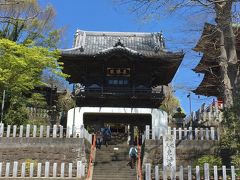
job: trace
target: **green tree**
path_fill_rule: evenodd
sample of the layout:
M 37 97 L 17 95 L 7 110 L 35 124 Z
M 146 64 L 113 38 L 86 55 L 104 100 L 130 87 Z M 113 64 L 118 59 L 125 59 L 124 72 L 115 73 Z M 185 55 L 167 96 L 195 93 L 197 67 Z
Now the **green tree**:
M 20 43 L 26 43 L 30 41 L 34 41 L 35 45 L 49 47 L 53 47 L 55 48 L 61 36 L 63 29 L 54 29 L 54 22 L 55 12 L 53 7 L 49 6 L 45 8 L 41 8 L 37 0 L 15 0 L 4 4 L 0 4 L 0 38 L 6 38 L 13 41 Z
M 42 47 L 23 44 L 18 44 L 9 40 L 5 39 L 0 39 L 0 88 L 7 89 L 15 93 L 19 93 L 25 91 L 31 90 L 38 85 L 42 85 L 41 78 L 41 72 L 46 68 L 51 69 L 55 73 L 62 75 L 61 71 L 57 71 L 62 67 L 55 61 L 59 58 L 59 51 L 55 50 L 56 51 L 50 51 L 47 49 Z
M 163 103 L 162 101 L 162 106 L 161 104 L 160 108 L 168 113 L 168 115 L 172 116 L 176 111 L 179 106 L 180 108 L 180 104 L 179 101 L 175 95 L 173 94 L 173 90 L 171 86 L 169 86 L 168 88 L 167 86 L 165 93 L 166 91 L 166 94 Z
M 61 65 L 56 61 L 60 55 L 56 48 L 61 36 L 63 29 L 54 29 L 54 22 L 55 12 L 53 7 L 49 6 L 43 8 L 39 5 L 38 0 L 8 0 L 0 2 L 0 36 L 1 40 L 0 45 L 0 93 L 7 89 L 7 95 L 5 103 L 5 118 L 9 123 L 26 122 L 26 110 L 25 105 L 34 104 L 34 106 L 44 106 L 45 101 L 44 98 L 36 94 L 31 94 L 34 87 L 43 85 L 41 77 L 43 70 L 48 69 L 54 74 L 62 76 L 63 74 L 59 70 Z M 42 47 L 49 48 L 53 50 L 52 52 Z M 19 114 L 14 116 L 13 114 Z
M 7 39 L 0 39 L 0 91 L 7 90 L 9 96 L 9 105 L 8 114 L 5 119 L 7 119 L 9 122 L 11 118 L 13 121 L 8 123 L 16 123 L 18 117 L 18 122 L 25 122 L 24 118 L 26 117 L 25 114 L 24 107 L 28 103 L 25 95 L 35 88 L 36 86 L 43 85 L 41 78 L 42 71 L 47 68 L 52 72 L 56 74 L 64 77 L 65 76 L 60 70 L 62 66 L 55 61 L 59 58 L 59 51 L 55 50 L 50 52 L 47 48 L 31 45 L 33 44 L 18 44 L 14 42 Z M 20 115 L 22 112 L 22 116 Z M 19 113 L 19 115 L 16 114 Z

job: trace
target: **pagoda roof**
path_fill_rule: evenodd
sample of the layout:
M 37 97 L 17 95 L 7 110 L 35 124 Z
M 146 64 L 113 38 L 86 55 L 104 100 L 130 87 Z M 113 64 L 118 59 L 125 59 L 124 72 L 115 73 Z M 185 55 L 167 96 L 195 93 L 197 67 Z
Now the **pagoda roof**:
M 196 72 L 197 73 L 203 73 L 205 74 L 203 79 L 198 88 L 193 91 L 195 93 L 199 95 L 211 96 L 215 96 L 219 97 L 221 96 L 220 92 L 221 88 L 220 85 L 221 83 L 219 79 L 220 74 L 219 73 L 219 67 L 220 69 L 218 58 L 220 54 L 220 41 L 219 43 L 220 34 L 218 30 L 216 25 L 205 23 L 202 34 L 197 44 L 193 49 L 194 51 L 203 53 L 203 55 L 200 61 L 197 66 L 192 70 Z M 237 56 L 240 57 L 240 39 L 239 26 L 233 25 L 233 29 L 235 34 L 236 34 L 236 42 Z
M 198 89 L 193 90 L 194 93 L 198 95 L 211 96 L 220 97 L 221 95 L 221 84 L 219 78 L 215 76 L 216 75 L 209 72 L 206 72 L 202 81 L 198 87 L 196 88 Z
M 162 33 L 150 33 L 128 32 L 103 32 L 87 31 L 77 30 L 75 37 L 74 42 L 73 48 L 67 49 L 62 50 L 62 57 L 87 56 L 95 56 L 93 57 L 100 56 L 110 54 L 114 52 L 124 52 L 131 55 L 135 56 L 139 56 L 153 58 L 163 57 L 179 56 L 179 53 L 167 52 L 165 49 L 165 44 L 164 39 Z
M 219 38 L 220 36 L 219 31 L 218 31 L 216 26 L 212 24 L 206 23 L 205 23 L 201 36 L 195 47 L 192 49 L 197 52 L 209 53 L 217 53 L 214 51 L 219 50 Z M 213 51 L 215 52 L 212 52 Z
M 205 54 L 204 53 L 200 61 L 197 66 L 193 69 L 192 70 L 197 73 L 206 73 L 204 72 L 209 71 L 210 67 L 211 68 L 219 67 L 218 60 L 217 62 L 216 57 L 212 57 Z

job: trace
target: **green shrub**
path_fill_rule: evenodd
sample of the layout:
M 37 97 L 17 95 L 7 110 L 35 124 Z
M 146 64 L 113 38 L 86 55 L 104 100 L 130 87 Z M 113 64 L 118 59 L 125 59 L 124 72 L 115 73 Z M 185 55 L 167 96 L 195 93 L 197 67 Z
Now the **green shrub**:
M 232 161 L 231 162 L 234 167 L 235 165 L 235 169 L 238 169 L 240 168 L 240 155 L 233 155 L 235 156 L 231 156 Z M 236 173 L 239 177 L 240 175 L 240 170 L 237 171 L 237 170 L 236 171 Z
M 217 166 L 219 167 L 222 166 L 222 162 L 220 157 L 215 156 L 211 155 L 205 155 L 197 159 L 195 163 L 194 162 L 194 166 L 197 166 L 204 167 L 204 164 L 207 163 L 208 163 L 210 167 Z
M 38 168 L 37 167 L 37 161 L 35 160 L 30 159 L 26 159 L 25 161 L 26 165 L 26 172 L 29 172 L 30 174 L 30 164 L 33 163 L 34 165 L 34 169 Z

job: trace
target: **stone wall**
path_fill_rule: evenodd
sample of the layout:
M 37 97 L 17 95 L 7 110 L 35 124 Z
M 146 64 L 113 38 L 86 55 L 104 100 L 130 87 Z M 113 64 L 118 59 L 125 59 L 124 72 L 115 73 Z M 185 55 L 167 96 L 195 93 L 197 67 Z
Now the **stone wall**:
M 206 140 L 198 140 L 200 141 L 194 140 L 176 140 L 176 165 L 178 166 L 182 165 L 183 166 L 193 165 L 196 159 L 204 155 L 212 155 L 216 152 L 217 148 L 218 141 Z M 143 148 L 144 154 L 143 161 L 143 165 L 146 163 L 150 163 L 153 165 L 159 165 L 159 167 L 162 167 L 163 159 L 163 144 L 162 139 L 160 140 L 146 140 Z
M 0 138 L 0 162 L 10 162 L 17 161 L 20 163 L 26 160 L 34 160 L 35 162 L 44 163 L 47 161 L 49 161 L 51 165 L 53 162 L 58 163 L 64 162 L 65 163 L 70 163 L 70 162 L 75 164 L 78 160 L 85 162 L 88 160 L 88 155 L 90 151 L 90 144 L 85 140 L 83 146 L 83 139 L 77 138 Z

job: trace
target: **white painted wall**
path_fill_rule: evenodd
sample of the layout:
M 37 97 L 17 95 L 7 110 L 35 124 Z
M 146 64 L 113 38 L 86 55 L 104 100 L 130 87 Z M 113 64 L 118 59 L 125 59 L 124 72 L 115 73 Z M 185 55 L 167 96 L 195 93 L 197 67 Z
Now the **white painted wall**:
M 159 109 L 149 108 L 133 108 L 103 107 L 76 107 L 75 110 L 75 122 L 74 124 L 75 128 L 80 128 L 83 123 L 83 114 L 86 113 L 115 113 L 142 114 L 150 114 L 152 117 L 152 127 L 155 128 L 155 137 L 158 138 L 162 135 L 167 134 L 168 120 L 167 122 L 168 117 L 166 112 Z M 68 111 L 67 120 L 67 127 L 69 127 L 70 133 L 72 133 L 74 114 L 74 108 L 73 108 Z

